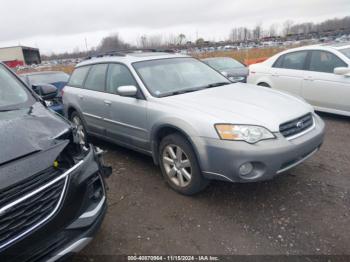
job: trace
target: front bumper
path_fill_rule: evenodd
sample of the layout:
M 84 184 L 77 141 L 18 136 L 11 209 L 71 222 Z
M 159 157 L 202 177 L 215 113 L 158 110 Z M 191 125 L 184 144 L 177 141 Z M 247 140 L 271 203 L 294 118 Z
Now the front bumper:
M 68 175 L 68 181 L 62 202 L 56 213 L 45 223 L 9 246 L 5 249 L 0 251 L 0 261 L 53 261 L 79 251 L 90 242 L 99 228 L 107 209 L 104 179 L 103 175 L 104 171 L 97 151 L 91 146 L 88 154 L 78 163 L 76 168 Z M 102 195 L 91 197 L 94 190 L 92 190 L 92 183 L 94 188 L 100 184 Z
M 315 127 L 305 134 L 292 140 L 288 140 L 278 133 L 276 134 L 277 139 L 261 141 L 255 144 L 249 144 L 245 142 L 237 141 L 225 141 L 217 139 L 212 139 L 197 137 L 192 139 L 196 147 L 200 162 L 201 170 L 206 178 L 235 182 L 252 182 L 269 180 L 280 174 L 301 163 L 315 153 L 322 146 L 324 135 L 324 122 L 315 114 Z M 250 175 L 244 176 L 240 175 L 239 168 L 244 164 L 249 162 L 252 163 L 254 168 Z

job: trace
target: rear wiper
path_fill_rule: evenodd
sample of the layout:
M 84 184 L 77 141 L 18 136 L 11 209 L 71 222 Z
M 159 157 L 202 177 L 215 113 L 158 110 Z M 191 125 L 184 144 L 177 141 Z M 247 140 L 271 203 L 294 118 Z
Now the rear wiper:
M 203 88 L 209 88 L 222 86 L 227 85 L 232 83 L 230 82 L 219 82 L 215 83 L 209 84 L 208 85 Z

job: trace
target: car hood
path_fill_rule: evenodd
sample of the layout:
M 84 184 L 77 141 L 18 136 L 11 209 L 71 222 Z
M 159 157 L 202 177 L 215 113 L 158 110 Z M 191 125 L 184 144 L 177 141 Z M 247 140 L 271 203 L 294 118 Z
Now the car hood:
M 62 118 L 48 110 L 41 104 L 37 102 L 29 108 L 4 112 L 0 112 L 0 167 L 5 164 L 37 152 L 44 151 L 57 145 L 55 138 L 62 134 L 70 130 L 70 125 Z
M 274 132 L 278 132 L 280 124 L 291 120 L 313 111 L 312 107 L 301 99 L 295 97 L 278 91 L 272 90 L 268 88 L 239 83 L 219 87 L 201 90 L 196 92 L 187 93 L 175 96 L 165 97 L 164 102 L 173 107 L 177 107 L 185 111 L 191 110 L 201 118 L 211 119 L 217 123 L 248 124 L 263 126 Z

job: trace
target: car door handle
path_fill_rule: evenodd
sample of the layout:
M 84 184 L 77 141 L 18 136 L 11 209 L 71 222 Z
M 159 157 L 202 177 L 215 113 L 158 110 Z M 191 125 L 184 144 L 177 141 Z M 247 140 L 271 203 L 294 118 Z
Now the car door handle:
M 105 105 L 110 106 L 111 105 L 111 101 L 105 100 L 104 101 Z
M 78 95 L 79 99 L 81 99 L 81 100 L 85 97 L 82 95 Z
M 273 77 L 278 77 L 280 76 L 276 74 L 272 74 Z

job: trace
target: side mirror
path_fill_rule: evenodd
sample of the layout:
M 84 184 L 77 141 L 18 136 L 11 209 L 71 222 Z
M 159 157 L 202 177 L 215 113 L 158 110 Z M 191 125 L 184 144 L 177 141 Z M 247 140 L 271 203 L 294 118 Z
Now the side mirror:
M 38 85 L 32 85 L 32 89 L 40 96 L 41 96 L 43 100 L 50 100 L 56 97 L 57 95 L 57 89 L 55 86 L 48 84 L 42 84 Z
M 338 67 L 334 69 L 334 74 L 339 75 L 347 76 L 350 77 L 350 67 Z
M 120 96 L 129 97 L 136 97 L 138 89 L 134 86 L 121 86 L 117 88 L 117 92 Z

